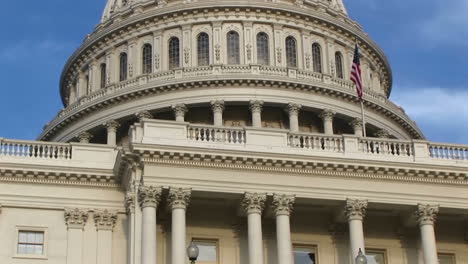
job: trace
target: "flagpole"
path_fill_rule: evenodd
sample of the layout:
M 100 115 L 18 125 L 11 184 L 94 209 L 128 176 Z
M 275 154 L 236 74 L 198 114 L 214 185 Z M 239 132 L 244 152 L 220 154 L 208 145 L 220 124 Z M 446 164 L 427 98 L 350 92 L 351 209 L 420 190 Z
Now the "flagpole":
M 361 107 L 362 121 L 363 133 L 363 137 L 367 137 L 366 132 L 366 123 L 364 111 L 364 104 L 363 100 L 360 100 Z

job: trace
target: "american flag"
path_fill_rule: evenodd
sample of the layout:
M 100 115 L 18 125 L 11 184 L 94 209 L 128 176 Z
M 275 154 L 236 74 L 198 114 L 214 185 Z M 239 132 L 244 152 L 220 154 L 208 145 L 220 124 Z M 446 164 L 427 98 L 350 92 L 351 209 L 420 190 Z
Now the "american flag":
M 357 44 L 356 44 L 353 62 L 351 74 L 351 79 L 356 85 L 357 94 L 360 100 L 363 101 L 363 92 L 362 79 L 362 75 L 360 61 L 360 57 L 359 50 Z

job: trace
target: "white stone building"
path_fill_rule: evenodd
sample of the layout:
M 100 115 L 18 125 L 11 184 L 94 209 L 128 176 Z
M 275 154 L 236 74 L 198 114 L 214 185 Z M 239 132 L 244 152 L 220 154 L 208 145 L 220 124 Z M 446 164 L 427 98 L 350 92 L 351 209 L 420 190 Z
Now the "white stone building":
M 185 250 L 191 240 L 198 244 L 201 253 L 198 264 L 350 264 L 361 248 L 368 256 L 370 264 L 468 264 L 468 146 L 428 142 L 414 122 L 397 106 L 388 99 L 392 86 L 392 72 L 384 53 L 348 15 L 342 0 L 109 0 L 101 22 L 71 57 L 63 70 L 60 93 L 65 107 L 45 128 L 38 141 L 0 140 L 0 264 L 179 264 L 188 263 Z M 365 104 L 367 111 L 367 137 L 363 137 L 360 107 L 353 84 L 349 78 L 355 42 L 361 47 Z

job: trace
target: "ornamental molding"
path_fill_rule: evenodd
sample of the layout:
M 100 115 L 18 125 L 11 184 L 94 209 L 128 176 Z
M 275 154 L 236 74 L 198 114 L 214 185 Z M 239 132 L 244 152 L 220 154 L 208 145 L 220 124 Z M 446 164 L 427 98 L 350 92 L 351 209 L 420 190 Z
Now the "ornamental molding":
M 347 199 L 346 201 L 345 210 L 345 214 L 348 221 L 357 220 L 363 220 L 366 214 L 366 210 L 368 205 L 368 201 L 367 200 Z
M 167 199 L 169 205 L 172 210 L 177 209 L 183 209 L 185 210 L 188 206 L 190 202 L 191 194 L 191 189 L 189 188 L 170 188 L 169 193 Z
M 333 119 L 336 114 L 336 112 L 333 112 L 335 111 L 328 109 L 326 109 L 322 111 L 319 115 L 320 118 L 325 121 L 332 121 Z
M 249 103 L 249 108 L 252 113 L 261 113 L 263 108 L 264 102 L 265 101 L 259 100 L 251 100 Z
M 384 65 L 390 70 L 389 64 L 383 51 L 367 36 L 363 33 L 359 24 L 347 18 L 343 21 L 319 12 L 291 6 L 271 4 L 272 3 L 255 3 L 256 7 L 248 6 L 244 6 L 238 3 L 232 5 L 226 5 L 221 8 L 201 2 L 189 4 L 182 6 L 169 7 L 162 10 L 156 10 L 143 13 L 121 21 L 110 24 L 108 23 L 99 25 L 96 31 L 87 38 L 82 46 L 72 56 L 67 63 L 61 82 L 64 84 L 69 76 L 64 74 L 70 71 L 80 69 L 85 65 L 94 51 L 111 46 L 109 43 L 115 43 L 117 38 L 121 39 L 122 34 L 115 34 L 115 32 L 127 32 L 130 36 L 133 31 L 137 31 L 154 26 L 165 19 L 153 19 L 156 17 L 170 14 L 173 21 L 187 21 L 187 17 L 203 17 L 204 12 L 199 12 L 199 10 L 208 10 L 214 12 L 218 18 L 220 13 L 230 12 L 233 11 L 249 13 L 245 16 L 256 17 L 256 15 L 250 16 L 249 14 L 263 11 L 266 12 L 274 10 L 275 16 L 284 18 L 292 23 L 305 24 L 304 27 L 320 28 L 330 31 L 330 35 L 345 36 L 349 43 L 354 43 L 354 35 L 357 35 L 361 46 L 363 54 L 368 52 L 372 53 L 365 57 L 375 57 L 380 61 L 376 64 Z M 385 82 L 387 87 L 391 87 L 391 72 L 387 72 Z M 133 22 L 141 20 L 137 25 Z M 82 65 L 74 65 L 75 61 Z M 107 30 L 102 30 L 105 26 Z M 87 50 L 92 52 L 83 52 Z M 278 21 L 282 21 L 279 17 Z
M 110 120 L 103 124 L 103 126 L 107 128 L 108 131 L 113 131 L 115 132 L 120 126 L 119 122 L 118 122 L 114 120 Z
M 117 213 L 113 212 L 111 212 L 106 209 L 107 210 L 99 211 L 95 211 L 93 216 L 97 230 L 110 230 L 112 231 L 116 223 L 117 219 Z
M 66 224 L 67 224 L 68 228 L 79 229 L 83 229 L 87 222 L 88 218 L 89 215 L 88 210 L 85 210 L 76 208 L 74 209 L 65 209 L 64 215 Z
M 131 214 L 135 213 L 135 195 L 133 194 L 127 194 L 125 198 L 125 206 L 127 214 Z
M 286 110 L 286 112 L 290 115 L 298 115 L 301 109 L 302 109 L 302 105 L 298 104 L 290 103 L 288 103 L 285 110 Z
M 156 208 L 161 200 L 162 189 L 161 187 L 149 186 L 140 186 L 138 192 L 138 200 L 142 209 L 146 207 L 152 207 Z
M 182 153 L 174 150 L 156 152 L 145 149 L 141 151 L 147 155 L 141 161 L 146 164 L 154 164 L 166 166 L 188 166 L 206 168 L 218 168 L 239 170 L 239 169 L 256 172 L 279 173 L 285 175 L 315 175 L 319 176 L 360 179 L 379 180 L 399 182 L 411 182 L 437 184 L 462 185 L 468 185 L 468 174 L 464 172 L 425 170 L 423 168 L 411 169 L 400 167 L 391 167 L 375 165 L 363 165 L 359 162 L 352 164 L 345 164 L 340 160 L 325 162 L 327 161 L 305 161 L 300 159 L 292 161 L 290 155 L 287 159 L 279 158 L 255 158 L 214 153 L 212 155 L 206 154 Z M 135 146 L 136 149 L 142 146 Z
M 282 215 L 288 215 L 288 216 L 292 213 L 294 205 L 295 200 L 295 196 L 293 195 L 278 194 L 274 194 L 273 196 L 272 207 L 274 212 L 277 216 Z
M 255 213 L 257 214 L 261 214 L 265 206 L 266 197 L 266 193 L 254 193 L 246 192 L 242 201 L 242 206 L 247 214 L 251 214 Z
M 223 100 L 214 100 L 210 102 L 212 110 L 214 113 L 218 113 L 220 112 L 222 113 L 225 109 L 225 104 Z
M 283 80 L 285 81 L 276 80 L 254 79 L 254 75 L 240 79 L 233 79 L 229 80 L 210 79 L 213 76 L 207 76 L 207 80 L 202 80 L 195 82 L 184 79 L 175 79 L 170 83 L 163 83 L 159 82 L 158 86 L 148 85 L 131 90 L 129 89 L 123 93 L 119 92 L 115 94 L 111 94 L 100 100 L 94 100 L 83 103 L 78 107 L 74 105 L 64 110 L 51 122 L 40 137 L 43 140 L 48 140 L 58 132 L 58 130 L 79 119 L 103 108 L 118 104 L 124 101 L 133 100 L 142 97 L 146 97 L 152 94 L 159 94 L 169 92 L 176 90 L 185 90 L 194 89 L 206 86 L 215 85 L 219 88 L 254 84 L 263 87 L 269 87 L 276 89 L 296 90 L 298 91 L 329 95 L 347 101 L 358 102 L 355 91 L 347 90 L 320 83 L 320 86 L 310 83 L 297 83 L 298 79 Z M 420 138 L 422 133 L 408 116 L 402 112 L 400 113 L 391 102 L 384 103 L 365 93 L 365 102 L 366 107 L 386 116 L 396 122 L 411 133 L 413 137 Z M 111 87 L 107 89 L 115 89 Z
M 185 115 L 188 111 L 187 105 L 183 104 L 172 105 L 172 110 L 173 110 L 176 117 L 178 116 L 185 117 Z
M 437 215 L 439 212 L 439 205 L 422 204 L 418 204 L 415 214 L 417 218 L 419 225 L 434 225 L 436 221 L 437 217 Z

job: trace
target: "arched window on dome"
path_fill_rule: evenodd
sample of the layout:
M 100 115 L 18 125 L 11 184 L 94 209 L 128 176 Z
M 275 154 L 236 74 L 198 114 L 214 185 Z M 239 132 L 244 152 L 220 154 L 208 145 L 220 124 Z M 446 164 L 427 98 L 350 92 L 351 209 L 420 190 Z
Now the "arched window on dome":
M 197 63 L 198 61 L 198 66 L 204 66 L 209 65 L 210 58 L 209 53 L 210 47 L 209 40 L 209 36 L 208 34 L 203 32 L 198 35 L 197 40 L 197 53 L 198 58 Z
M 100 88 L 105 88 L 106 84 L 107 74 L 107 67 L 105 63 L 102 63 L 100 66 Z
M 264 32 L 259 32 L 261 33 L 258 33 L 256 38 L 257 50 L 257 63 L 260 64 L 264 65 L 268 65 L 270 64 L 269 55 L 269 39 L 268 35 Z
M 239 34 L 235 31 L 231 31 L 227 33 L 227 55 L 228 59 L 227 63 L 230 64 L 240 64 L 240 39 Z
M 169 39 L 169 52 L 168 50 L 169 56 L 169 68 L 170 70 L 181 67 L 180 66 L 180 43 L 179 38 L 175 37 L 173 37 Z
M 123 52 L 120 55 L 119 75 L 119 79 L 120 81 L 124 81 L 127 80 L 128 76 L 128 57 L 127 53 Z
M 335 54 L 335 58 L 336 76 L 337 78 L 344 79 L 343 59 L 341 52 L 336 52 Z
M 294 37 L 290 36 L 286 38 L 286 58 L 287 66 L 290 67 L 297 67 L 297 49 L 296 40 Z
M 313 71 L 318 73 L 322 73 L 322 62 L 321 47 L 318 43 L 314 43 L 312 46 L 312 51 L 313 67 Z
M 147 44 L 144 45 L 142 51 L 142 72 L 143 74 L 147 74 L 152 73 L 153 69 L 152 57 L 153 55 L 152 45 L 147 43 Z

